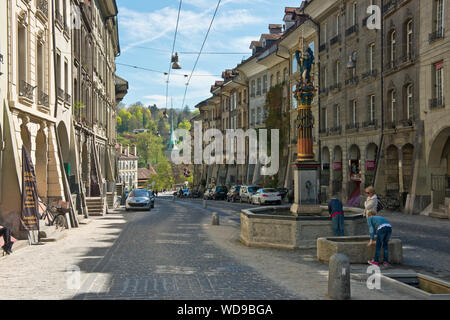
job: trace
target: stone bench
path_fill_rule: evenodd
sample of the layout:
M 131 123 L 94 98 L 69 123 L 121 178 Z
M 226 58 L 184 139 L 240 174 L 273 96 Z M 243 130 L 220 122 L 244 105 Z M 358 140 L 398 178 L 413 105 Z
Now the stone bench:
M 375 252 L 375 244 L 369 247 L 367 245 L 370 239 L 370 236 L 351 236 L 347 237 L 329 237 L 319 238 L 317 241 L 317 256 L 318 260 L 325 263 L 329 262 L 331 256 L 338 253 L 346 255 L 350 259 L 350 263 L 357 264 L 364 264 L 373 259 Z M 389 242 L 389 263 L 394 264 L 401 264 L 403 257 L 401 240 L 397 238 L 391 238 Z M 380 256 L 380 262 L 383 262 L 383 249 L 381 249 Z

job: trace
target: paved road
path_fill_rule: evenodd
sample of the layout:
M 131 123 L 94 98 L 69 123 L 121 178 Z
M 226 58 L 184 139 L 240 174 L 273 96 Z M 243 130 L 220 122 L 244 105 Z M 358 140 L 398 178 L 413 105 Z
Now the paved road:
M 302 297 L 290 293 L 270 280 L 263 277 L 251 267 L 241 264 L 211 242 L 204 230 L 210 226 L 201 224 L 205 217 L 205 212 L 196 211 L 192 206 L 184 206 L 168 201 L 159 200 L 155 209 L 150 212 L 132 213 L 138 216 L 128 223 L 115 243 L 85 281 L 82 288 L 83 293 L 74 297 L 76 299 L 196 299 L 255 299 L 259 300 L 272 299 L 298 299 Z

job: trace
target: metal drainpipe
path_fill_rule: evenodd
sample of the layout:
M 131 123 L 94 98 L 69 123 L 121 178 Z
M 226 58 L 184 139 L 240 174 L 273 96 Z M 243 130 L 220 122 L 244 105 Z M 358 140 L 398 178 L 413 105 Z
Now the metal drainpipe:
M 381 58 L 380 56 L 381 66 L 380 80 L 381 90 L 381 131 L 380 142 L 376 158 L 376 163 L 374 175 L 373 185 L 376 185 L 377 176 L 382 149 L 384 137 L 384 74 L 383 76 L 384 68 L 384 19 L 383 12 L 384 2 L 385 1 L 381 0 L 381 39 L 380 43 L 381 51 Z

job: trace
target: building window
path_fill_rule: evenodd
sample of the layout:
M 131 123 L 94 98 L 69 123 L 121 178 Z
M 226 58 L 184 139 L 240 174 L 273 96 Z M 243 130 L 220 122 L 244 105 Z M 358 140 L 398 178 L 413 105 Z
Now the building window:
M 391 90 L 390 95 L 390 119 L 392 123 L 395 123 L 396 119 L 396 92 L 395 90 Z
M 277 77 L 276 82 L 277 80 L 277 84 L 278 86 L 281 82 L 281 75 L 279 71 L 278 70 L 276 77 Z
M 257 90 L 256 95 L 259 96 L 260 96 L 262 91 L 261 92 L 262 86 L 262 80 L 263 79 L 259 78 L 257 80 Z
M 340 17 L 339 13 L 336 17 L 336 34 L 334 35 L 338 36 L 339 35 L 340 21 Z
M 355 26 L 357 23 L 357 4 L 355 1 L 352 5 L 352 26 Z
M 439 37 L 443 37 L 444 25 L 444 20 L 445 22 L 444 15 L 444 0 L 435 0 L 435 20 L 434 18 L 435 24 L 435 31 L 437 36 Z
M 391 67 L 393 67 L 395 63 L 396 49 L 396 32 L 394 29 L 390 34 L 390 63 Z
M 270 77 L 270 87 L 272 88 L 274 85 L 274 77 L 273 73 Z
M 327 70 L 326 66 L 323 70 L 323 78 L 322 80 L 323 84 L 322 86 L 325 90 L 328 86 L 327 80 L 328 76 L 327 74 Z
M 434 97 L 442 106 L 444 95 L 444 66 L 443 62 L 438 62 L 440 63 L 435 64 L 434 68 L 435 72 L 434 81 L 435 81 L 434 92 Z
M 352 100 L 350 104 L 350 116 L 351 124 L 354 125 L 357 123 L 357 102 L 356 100 Z
M 337 85 L 339 84 L 340 74 L 340 63 L 341 62 L 337 61 L 335 63 L 335 84 Z
M 251 83 L 251 97 L 255 97 L 256 89 L 256 85 L 255 80 L 252 80 Z
M 411 20 L 409 20 L 406 25 L 406 55 L 407 59 L 411 59 L 412 55 L 412 51 L 413 33 L 413 21 Z
M 375 43 L 371 43 L 369 46 L 369 69 L 371 73 L 372 73 L 374 69 L 374 65 L 375 49 Z
M 337 128 L 340 126 L 340 106 L 338 105 L 336 105 L 334 109 L 334 123 L 335 121 L 334 125 L 336 129 Z
M 27 42 L 26 27 L 20 24 L 19 23 L 18 32 L 18 47 L 19 51 L 18 54 L 19 55 L 18 60 L 18 66 L 19 86 L 21 81 L 27 81 L 27 57 L 28 49 Z
M 376 113 L 375 99 L 375 95 L 370 95 L 369 98 L 369 106 L 368 111 L 369 111 L 368 115 L 368 119 L 370 123 L 372 123 L 374 122 L 376 117 L 375 113 Z
M 263 90 L 262 88 L 263 94 L 267 93 L 268 77 L 269 76 L 265 75 L 263 77 Z
M 413 106 L 414 108 L 413 95 L 413 86 L 412 84 L 408 84 L 406 88 L 406 103 L 407 109 L 406 107 L 407 119 L 409 120 L 413 120 L 414 118 L 414 113 Z
M 287 83 L 289 75 L 288 74 L 288 68 L 284 68 L 283 73 L 283 80 L 286 84 Z
M 297 63 L 295 52 L 292 56 L 292 72 L 293 74 L 297 72 L 298 70 L 298 61 Z

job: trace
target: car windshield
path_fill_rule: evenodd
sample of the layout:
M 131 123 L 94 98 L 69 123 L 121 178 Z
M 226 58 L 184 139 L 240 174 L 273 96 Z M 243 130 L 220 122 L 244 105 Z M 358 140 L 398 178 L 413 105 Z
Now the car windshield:
M 248 191 L 253 193 L 257 192 L 258 188 L 257 190 L 257 187 L 248 187 Z
M 268 188 L 266 189 L 262 189 L 262 192 L 265 193 L 274 193 L 278 191 L 276 189 Z
M 147 191 L 143 189 L 138 189 L 134 190 L 130 196 L 133 197 L 148 197 L 149 195 Z

